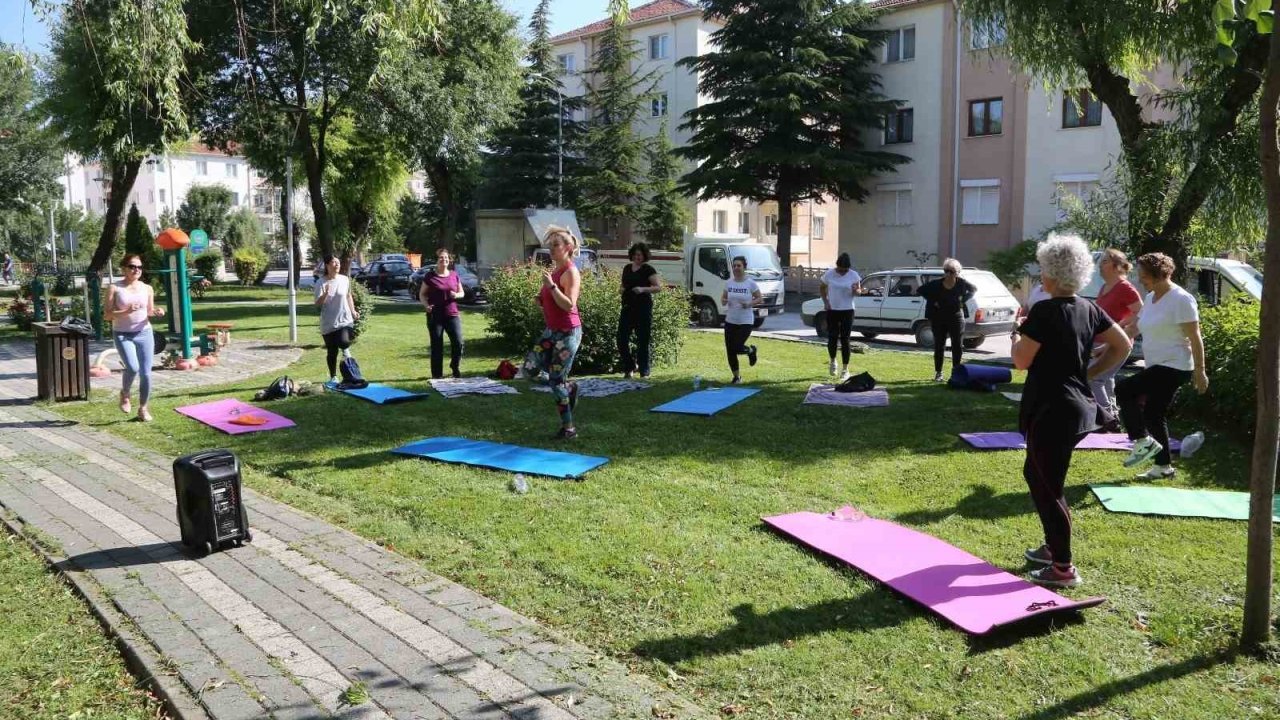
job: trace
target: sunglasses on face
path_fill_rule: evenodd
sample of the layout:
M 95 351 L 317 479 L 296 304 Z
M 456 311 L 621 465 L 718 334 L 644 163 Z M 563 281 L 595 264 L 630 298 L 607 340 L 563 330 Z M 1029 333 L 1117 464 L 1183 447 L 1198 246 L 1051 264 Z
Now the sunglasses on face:
M 141 270 L 143 266 L 136 264 L 130 264 L 123 266 L 127 269 L 134 270 Z

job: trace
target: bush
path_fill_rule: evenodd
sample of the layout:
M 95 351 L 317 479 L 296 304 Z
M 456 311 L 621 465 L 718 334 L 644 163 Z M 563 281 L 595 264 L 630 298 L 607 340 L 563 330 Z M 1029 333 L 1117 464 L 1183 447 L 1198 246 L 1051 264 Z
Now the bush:
M 1256 360 L 1260 328 L 1260 305 L 1254 302 L 1230 302 L 1202 311 L 1201 324 L 1206 356 L 1206 369 L 1210 382 L 1209 392 L 1201 396 L 1188 386 L 1179 394 L 1178 414 L 1198 419 L 1208 414 L 1234 429 L 1252 435 L 1256 420 Z
M 352 281 L 349 286 L 355 308 L 358 314 L 353 327 L 353 339 L 359 337 L 367 327 L 374 310 L 374 302 L 370 294 L 363 285 Z
M 488 333 L 499 338 L 505 351 L 521 360 L 545 329 L 541 309 L 535 300 L 542 285 L 543 266 L 527 264 L 499 269 L 485 284 L 490 301 Z M 575 374 L 615 372 L 619 369 L 616 336 L 621 306 L 621 286 L 619 273 L 599 267 L 596 272 L 583 275 L 579 306 L 583 327 L 583 338 L 574 366 Z M 677 362 L 683 341 L 682 330 L 687 327 L 690 314 L 688 295 L 683 290 L 669 289 L 654 297 L 654 313 L 652 337 L 652 361 L 654 365 L 672 365 Z
M 1029 239 L 1004 250 L 995 250 L 990 252 L 987 259 L 989 270 L 1008 286 L 1013 287 L 1020 285 L 1028 277 L 1027 266 L 1037 263 L 1036 253 L 1039 243 L 1033 239 Z
M 260 247 L 247 247 L 236 250 L 233 256 L 233 265 L 235 273 L 239 279 L 241 285 L 251 285 L 260 283 L 267 269 L 269 260 L 266 254 Z
M 208 251 L 194 258 L 193 263 L 197 274 L 202 276 L 212 283 L 217 281 L 219 272 L 221 269 L 223 260 L 221 254 L 215 251 Z
M 25 332 L 31 330 L 33 324 L 35 320 L 33 303 L 26 296 L 13 300 L 8 307 L 8 314 L 10 319 L 18 330 Z
M 51 293 L 58 296 L 73 295 L 76 292 L 74 275 L 68 270 L 61 270 L 52 278 Z

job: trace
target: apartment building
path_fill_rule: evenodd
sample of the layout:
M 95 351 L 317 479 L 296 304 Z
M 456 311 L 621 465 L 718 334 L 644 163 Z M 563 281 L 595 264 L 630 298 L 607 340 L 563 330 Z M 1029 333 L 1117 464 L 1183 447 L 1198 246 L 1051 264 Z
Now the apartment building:
M 692 134 L 679 128 L 687 112 L 710 100 L 698 92 L 697 74 L 676 64 L 680 59 L 713 51 L 712 35 L 722 24 L 704 18 L 698 5 L 684 0 L 658 0 L 632 8 L 628 27 L 630 37 L 639 53 L 632 67 L 640 73 L 651 75 L 655 83 L 635 130 L 648 138 L 659 132 L 665 120 L 671 144 L 677 148 L 687 144 Z M 688 200 L 692 220 L 688 231 L 696 234 L 743 233 L 776 246 L 777 203 L 758 203 L 738 198 L 724 198 L 708 201 Z M 823 267 L 833 265 L 837 252 L 841 205 L 833 199 L 824 203 L 799 203 L 793 208 L 792 265 Z M 563 90 L 568 97 L 583 97 L 591 80 L 590 69 L 603 32 L 611 27 L 612 20 L 605 19 L 552 38 L 553 52 L 559 64 Z M 596 228 L 608 247 L 625 245 L 627 233 L 617 233 Z M 583 120 L 591 110 L 578 110 L 575 119 Z
M 891 34 L 881 53 L 880 71 L 884 95 L 902 101 L 901 109 L 887 117 L 884 132 L 869 144 L 910 157 L 912 162 L 870 182 L 873 196 L 867 203 L 842 203 L 840 249 L 851 253 L 859 268 L 879 269 L 954 256 L 967 265 L 983 265 L 991 251 L 1007 248 L 1056 224 L 1062 216 L 1063 198 L 1070 195 L 1085 199 L 1111 178 L 1121 147 L 1113 119 L 1101 103 L 1080 88 L 1046 89 L 1041 81 L 1017 72 L 1001 51 L 1005 39 L 1003 27 L 977 27 L 958 14 L 952 0 L 883 0 L 874 4 L 885 11 L 878 23 Z M 1175 79 L 1166 71 L 1155 82 L 1167 88 Z

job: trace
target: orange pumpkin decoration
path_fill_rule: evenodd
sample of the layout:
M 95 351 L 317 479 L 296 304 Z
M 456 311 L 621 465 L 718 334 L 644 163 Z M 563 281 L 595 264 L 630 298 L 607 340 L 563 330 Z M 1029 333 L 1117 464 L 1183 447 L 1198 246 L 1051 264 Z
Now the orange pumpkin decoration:
M 94 378 L 99 378 L 110 377 L 112 373 L 108 367 L 95 365 L 90 367 L 89 372 L 90 376 Z
M 177 361 L 175 366 L 177 370 L 187 371 L 195 369 L 197 365 L 194 361 L 187 359 L 181 359 Z
M 204 367 L 212 366 L 217 364 L 217 358 L 213 355 L 205 355 L 197 357 L 196 361 L 199 366 Z
M 174 228 L 169 228 L 162 231 L 156 238 L 157 245 L 162 249 L 168 251 L 187 247 L 190 242 L 189 236 L 185 232 L 180 229 Z

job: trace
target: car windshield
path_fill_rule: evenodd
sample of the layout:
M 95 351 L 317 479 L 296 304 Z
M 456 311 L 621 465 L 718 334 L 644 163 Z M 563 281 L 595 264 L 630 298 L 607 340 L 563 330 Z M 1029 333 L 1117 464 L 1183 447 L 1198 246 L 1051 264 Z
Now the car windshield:
M 1005 285 L 993 274 L 988 272 L 967 271 L 962 273 L 962 277 L 977 288 L 977 295 L 982 297 L 1007 296 L 1009 292 Z
M 750 245 L 734 245 L 729 248 L 730 260 L 740 256 L 746 259 L 748 276 L 753 278 L 770 280 L 783 278 L 783 273 L 776 255 L 770 246 L 758 244 Z
M 1226 263 L 1221 263 L 1223 272 L 1240 288 L 1257 299 L 1261 300 L 1262 290 L 1262 282 L 1263 276 L 1262 272 L 1247 264 Z

